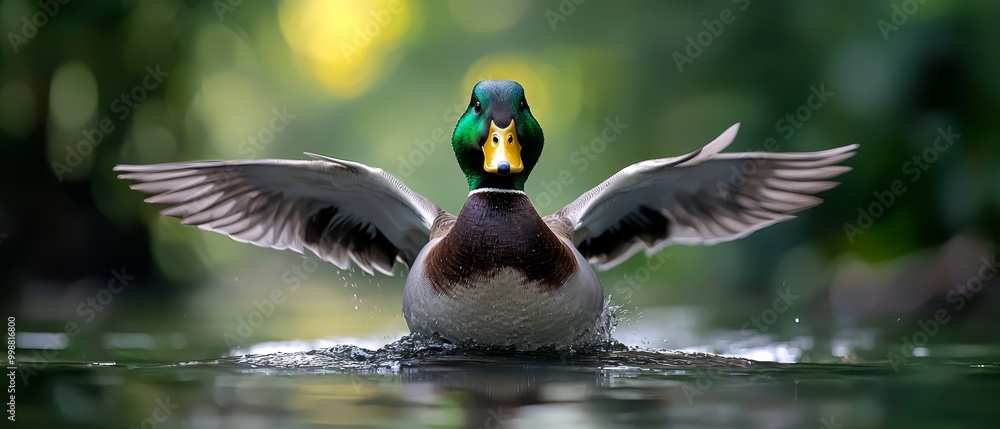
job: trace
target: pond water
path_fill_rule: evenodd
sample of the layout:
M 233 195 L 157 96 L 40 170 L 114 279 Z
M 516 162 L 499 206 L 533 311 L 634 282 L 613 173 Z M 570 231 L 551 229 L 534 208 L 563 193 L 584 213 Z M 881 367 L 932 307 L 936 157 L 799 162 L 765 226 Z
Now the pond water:
M 837 428 L 997 427 L 996 400 L 1000 385 L 1000 348 L 954 345 L 930 348 L 873 347 L 862 332 L 838 338 L 797 337 L 739 346 L 742 354 L 772 358 L 758 360 L 692 351 L 676 351 L 629 346 L 614 342 L 583 350 L 522 352 L 461 347 L 430 339 L 404 337 L 384 345 L 352 339 L 257 344 L 238 356 L 187 362 L 36 362 L 25 389 L 18 390 L 17 421 L 25 427 L 261 428 L 281 427 L 546 428 Z M 733 345 L 724 331 L 703 343 Z

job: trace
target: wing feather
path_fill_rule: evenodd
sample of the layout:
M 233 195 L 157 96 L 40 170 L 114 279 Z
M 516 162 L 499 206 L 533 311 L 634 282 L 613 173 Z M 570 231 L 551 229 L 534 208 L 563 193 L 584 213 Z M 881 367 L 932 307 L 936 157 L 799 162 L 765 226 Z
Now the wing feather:
M 736 239 L 778 222 L 793 218 L 795 213 L 822 203 L 814 194 L 836 187 L 839 183 L 829 180 L 850 170 L 848 166 L 836 165 L 856 154 L 857 144 L 816 152 L 790 153 L 752 152 L 738 153 L 721 153 L 734 139 L 740 127 L 737 123 L 703 148 L 680 157 L 642 161 L 623 169 L 559 211 L 547 217 L 547 221 L 564 219 L 574 226 L 574 240 L 582 254 L 599 269 L 611 268 L 641 250 L 651 254 L 670 244 L 711 244 Z
M 429 239 L 431 227 L 440 216 L 451 216 L 383 170 L 358 163 L 307 153 L 313 160 L 200 161 L 147 165 L 119 165 L 113 170 L 122 172 L 119 178 L 136 182 L 130 188 L 150 195 L 145 202 L 171 205 L 161 211 L 161 215 L 181 218 L 181 223 L 224 234 L 237 241 L 278 249 L 289 249 L 299 253 L 307 250 L 345 270 L 352 262 L 369 274 L 376 270 L 391 276 L 395 261 L 409 266 Z

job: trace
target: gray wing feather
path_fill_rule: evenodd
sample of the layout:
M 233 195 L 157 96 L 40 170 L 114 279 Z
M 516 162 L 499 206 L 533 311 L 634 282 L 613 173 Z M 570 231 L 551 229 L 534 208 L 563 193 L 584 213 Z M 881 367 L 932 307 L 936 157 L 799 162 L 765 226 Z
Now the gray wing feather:
M 713 244 L 736 239 L 776 223 L 793 218 L 794 213 L 819 204 L 823 201 L 812 195 L 834 187 L 838 184 L 829 180 L 851 169 L 837 164 L 855 155 L 858 144 L 817 152 L 791 153 L 752 152 L 740 153 L 718 153 L 732 142 L 739 128 L 737 123 L 703 148 L 680 157 L 649 160 L 628 166 L 549 217 L 565 217 L 574 227 L 574 241 L 583 255 L 599 269 L 609 269 L 642 249 L 650 255 L 673 243 L 688 244 Z
M 436 218 L 447 214 L 425 198 L 411 190 L 390 174 L 363 164 L 307 153 L 313 160 L 288 160 L 212 161 L 172 163 L 149 165 L 118 165 L 113 170 L 125 173 L 118 178 L 137 182 L 131 188 L 151 195 L 145 202 L 172 205 L 161 211 L 162 215 L 180 218 L 181 223 L 224 234 L 237 241 L 278 249 L 289 249 L 302 254 L 307 249 L 326 261 L 345 269 L 353 262 L 368 274 L 375 270 L 391 276 L 394 261 L 410 266 L 423 246 L 429 241 L 430 230 Z

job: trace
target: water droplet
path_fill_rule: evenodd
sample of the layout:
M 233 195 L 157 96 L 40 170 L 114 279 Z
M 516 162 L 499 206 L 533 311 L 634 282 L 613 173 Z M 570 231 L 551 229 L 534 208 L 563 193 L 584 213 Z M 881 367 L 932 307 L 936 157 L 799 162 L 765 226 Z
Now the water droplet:
M 800 323 L 800 320 L 797 316 L 794 320 L 796 324 Z
M 359 308 L 356 304 L 354 307 L 354 310 L 358 310 Z

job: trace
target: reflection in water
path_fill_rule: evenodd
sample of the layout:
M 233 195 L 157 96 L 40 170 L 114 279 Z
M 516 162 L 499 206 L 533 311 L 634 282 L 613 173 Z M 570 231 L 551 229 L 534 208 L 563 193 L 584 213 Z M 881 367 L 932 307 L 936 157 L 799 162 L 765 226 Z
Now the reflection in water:
M 645 349 L 610 342 L 584 350 L 523 352 L 462 347 L 430 339 L 406 337 L 374 350 L 345 344 L 314 350 L 250 355 L 165 365 L 49 364 L 33 376 L 20 397 L 20 417 L 38 427 L 75 423 L 106 427 L 139 427 L 160 408 L 157 428 L 290 427 L 326 426 L 511 428 L 524 427 L 790 427 L 935 427 L 942 423 L 933 417 L 948 416 L 950 427 L 965 427 L 988 419 L 999 374 L 996 349 L 971 349 L 982 355 L 960 359 L 913 358 L 897 372 L 883 357 L 885 350 L 854 357 L 855 363 L 775 363 L 701 353 Z M 759 347 L 771 354 L 805 340 L 799 339 Z M 300 343 L 270 344 L 272 348 L 302 347 Z M 857 344 L 859 339 L 839 339 L 831 344 Z M 835 354 L 816 361 L 838 362 Z
M 607 343 L 581 350 L 524 352 L 483 348 L 461 347 L 431 339 L 406 337 L 375 351 L 352 346 L 338 346 L 323 350 L 244 356 L 224 363 L 269 372 L 275 369 L 344 372 L 358 392 L 373 390 L 359 405 L 387 410 L 405 410 L 406 419 L 430 425 L 443 418 L 468 428 L 515 427 L 524 419 L 571 423 L 570 427 L 589 427 L 602 421 L 609 423 L 606 413 L 621 405 L 637 418 L 654 422 L 666 415 L 672 401 L 703 394 L 700 388 L 685 394 L 683 384 L 669 382 L 666 390 L 652 387 L 659 383 L 643 381 L 646 372 L 676 377 L 701 377 L 704 390 L 717 378 L 726 375 L 743 374 L 752 369 L 779 368 L 784 365 L 707 354 L 646 350 L 627 347 L 619 343 Z M 389 375 L 399 375 L 400 389 L 390 394 L 371 381 Z M 664 396 L 657 392 L 675 392 Z

